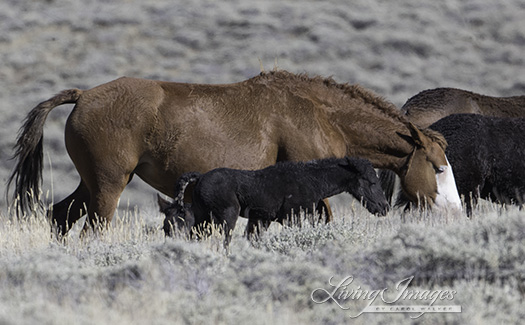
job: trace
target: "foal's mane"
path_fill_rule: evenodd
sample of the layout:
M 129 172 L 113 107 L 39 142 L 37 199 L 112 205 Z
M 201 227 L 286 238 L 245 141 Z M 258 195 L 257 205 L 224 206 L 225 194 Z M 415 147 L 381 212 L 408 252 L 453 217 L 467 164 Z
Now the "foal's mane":
M 352 98 L 357 98 L 377 109 L 379 113 L 387 116 L 392 119 L 400 122 L 409 128 L 409 122 L 397 107 L 392 103 L 380 96 L 358 84 L 340 83 L 336 82 L 332 77 L 323 77 L 319 76 L 309 77 L 306 73 L 296 74 L 283 70 L 273 70 L 275 71 L 263 72 L 255 78 L 259 80 L 265 79 L 280 80 L 284 82 L 291 82 L 296 83 L 298 82 L 324 86 L 329 89 L 334 89 L 342 92 Z M 445 138 L 438 132 L 428 129 L 421 129 L 422 133 L 430 138 L 433 142 L 437 142 L 445 151 L 447 145 Z

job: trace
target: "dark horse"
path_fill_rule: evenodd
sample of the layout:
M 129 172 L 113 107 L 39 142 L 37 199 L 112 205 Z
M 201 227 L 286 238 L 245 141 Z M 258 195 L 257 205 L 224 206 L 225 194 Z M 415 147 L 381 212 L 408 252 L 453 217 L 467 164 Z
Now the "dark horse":
M 311 214 L 313 206 L 323 199 L 346 191 L 362 202 L 371 213 L 385 215 L 389 207 L 374 169 L 368 159 L 346 158 L 330 158 L 305 162 L 282 162 L 256 171 L 225 168 L 218 168 L 203 174 L 192 172 L 182 175 L 175 187 L 176 200 L 171 204 L 158 198 L 161 209 L 165 214 L 164 230 L 169 236 L 173 227 L 190 229 L 195 226 L 197 233 L 205 231 L 204 226 L 213 223 L 222 226 L 228 244 L 239 215 L 248 218 L 247 235 L 266 230 L 272 221 L 284 222 L 288 220 L 299 220 L 297 217 L 302 208 L 306 214 Z M 186 186 L 192 182 L 196 182 L 192 197 L 191 212 L 187 211 L 189 206 L 183 201 Z
M 525 117 L 525 96 L 501 97 L 493 97 L 479 94 L 465 90 L 453 88 L 437 88 L 423 91 L 408 99 L 401 109 L 402 114 L 411 122 L 422 128 L 427 128 L 433 123 L 451 114 L 470 113 L 498 117 Z M 385 170 L 381 170 L 379 174 L 381 180 L 382 186 L 389 201 L 393 195 L 395 183 L 395 176 L 391 171 Z
M 457 186 L 459 194 L 464 196 L 467 207 L 467 213 L 471 215 L 471 197 L 474 204 L 480 198 L 487 199 L 506 204 L 514 203 L 520 205 L 524 203 L 525 187 L 525 118 L 500 118 L 471 114 L 458 114 L 446 117 L 431 125 L 431 128 L 443 134 L 449 145 L 446 151 L 449 160 L 454 169 Z
M 437 88 L 423 91 L 407 100 L 401 109 L 403 114 L 412 122 L 420 127 L 426 128 L 440 119 L 453 114 L 468 113 L 499 117 L 525 117 L 525 96 L 501 97 L 494 97 L 478 94 L 465 90 L 450 88 Z
M 121 78 L 85 91 L 77 89 L 66 90 L 37 106 L 29 112 L 16 143 L 17 164 L 8 184 L 15 183 L 15 195 L 18 199 L 17 210 L 26 214 L 30 209 L 33 192 L 38 194 L 41 181 L 43 125 L 48 114 L 56 106 L 68 103 L 76 104 L 67 121 L 65 129 L 66 148 L 81 178 L 78 188 L 66 198 L 53 206 L 51 220 L 63 235 L 88 210 L 86 229 L 101 222 L 111 221 L 121 193 L 134 174 L 164 194 L 173 197 L 173 185 L 182 174 L 189 171 L 205 172 L 220 167 L 256 170 L 284 160 L 300 161 L 349 155 L 369 159 L 376 168 L 390 169 L 400 176 L 404 189 L 411 200 L 423 199 L 430 204 L 440 206 L 460 204 L 452 172 L 445 155 L 446 142 L 440 134 L 428 129 L 419 129 L 407 121 L 395 106 L 358 85 L 339 84 L 330 79 L 293 74 L 283 71 L 265 73 L 240 83 L 215 85 L 166 82 L 131 78 Z

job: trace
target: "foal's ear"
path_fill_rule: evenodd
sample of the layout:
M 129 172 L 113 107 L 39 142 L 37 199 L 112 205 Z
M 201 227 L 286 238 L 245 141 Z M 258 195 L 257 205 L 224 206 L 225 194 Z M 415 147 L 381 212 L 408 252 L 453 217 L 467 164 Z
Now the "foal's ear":
M 166 210 L 171 206 L 171 202 L 168 201 L 164 199 L 158 194 L 157 195 L 157 200 L 159 207 L 160 212 L 161 212 L 166 214 Z
M 357 167 L 351 159 L 351 158 L 347 156 L 338 164 L 342 167 L 353 172 L 359 172 L 359 171 Z

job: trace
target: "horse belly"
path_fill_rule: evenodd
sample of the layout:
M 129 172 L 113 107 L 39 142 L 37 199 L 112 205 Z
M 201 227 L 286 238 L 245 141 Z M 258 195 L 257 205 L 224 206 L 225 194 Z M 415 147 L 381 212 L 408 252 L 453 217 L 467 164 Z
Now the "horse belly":
M 173 198 L 174 196 L 174 190 L 176 182 L 181 175 L 172 170 L 166 169 L 153 161 L 143 161 L 135 168 L 134 173 L 142 179 L 146 183 L 162 193 L 169 196 Z
M 167 150 L 161 153 L 148 153 L 143 156 L 134 172 L 143 180 L 151 186 L 172 198 L 174 186 L 180 176 L 185 173 L 195 171 L 202 173 L 208 172 L 213 169 L 223 167 L 236 169 L 253 170 L 264 168 L 275 163 L 277 158 L 277 146 L 271 146 L 264 148 L 257 146 L 251 146 L 240 143 L 230 143 L 229 145 L 212 141 L 193 141 L 185 143 L 178 143 L 172 151 Z

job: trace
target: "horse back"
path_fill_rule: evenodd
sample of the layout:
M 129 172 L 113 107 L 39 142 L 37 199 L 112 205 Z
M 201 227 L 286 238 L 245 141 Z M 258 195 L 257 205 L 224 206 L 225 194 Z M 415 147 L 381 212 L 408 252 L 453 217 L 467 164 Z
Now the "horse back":
M 437 88 L 423 91 L 412 97 L 403 105 L 402 110 L 409 120 L 417 124 L 422 127 L 427 127 L 440 119 L 453 114 L 477 114 L 498 117 L 525 117 L 525 96 L 501 97 L 495 97 L 478 94 L 470 91 L 453 88 Z

